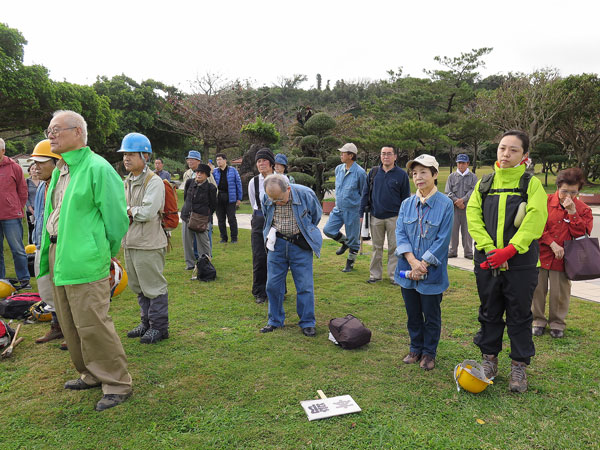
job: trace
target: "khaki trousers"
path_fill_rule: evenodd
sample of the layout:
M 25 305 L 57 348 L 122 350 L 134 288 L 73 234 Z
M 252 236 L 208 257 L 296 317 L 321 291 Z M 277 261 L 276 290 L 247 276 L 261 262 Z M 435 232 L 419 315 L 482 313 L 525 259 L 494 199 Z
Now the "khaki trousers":
M 53 291 L 54 288 L 52 280 L 49 274 L 39 277 L 40 265 L 40 256 L 41 254 L 39 250 L 36 250 L 34 264 L 34 268 L 37 281 L 38 291 L 42 300 L 47 304 L 54 308 Z
M 126 394 L 132 391 L 132 381 L 127 369 L 127 361 L 123 347 L 108 312 L 110 303 L 110 289 L 108 277 L 98 281 L 77 285 L 54 286 L 54 298 L 56 311 L 63 334 L 67 343 L 72 361 L 76 369 L 81 375 L 81 379 L 88 384 L 95 384 L 102 383 L 103 394 Z M 53 280 L 56 245 L 51 243 L 49 251 L 49 259 L 50 275 Z
M 538 284 L 534 293 L 532 305 L 533 321 L 532 326 L 545 328 L 547 324 L 552 329 L 564 331 L 566 327 L 565 321 L 568 311 L 570 301 L 571 287 L 571 282 L 566 276 L 565 272 L 539 268 Z M 546 296 L 548 292 L 548 283 L 550 288 L 549 305 L 549 313 L 548 320 L 546 320 L 545 313 Z
M 387 269 L 390 280 L 394 280 L 394 276 L 398 260 L 395 254 L 396 244 L 396 235 L 395 235 L 397 216 L 392 217 L 385 219 L 379 219 L 371 215 L 370 218 L 370 228 L 372 240 L 372 256 L 370 266 L 370 279 L 382 279 L 383 265 L 382 261 L 383 257 L 383 248 L 386 235 L 387 235 L 388 249 Z

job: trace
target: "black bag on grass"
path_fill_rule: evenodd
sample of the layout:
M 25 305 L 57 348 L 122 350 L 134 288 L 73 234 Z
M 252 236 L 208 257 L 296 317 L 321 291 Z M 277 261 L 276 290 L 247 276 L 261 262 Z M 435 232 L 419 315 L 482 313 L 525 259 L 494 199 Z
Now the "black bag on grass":
M 203 254 L 196 263 L 197 280 L 206 282 L 215 280 L 217 275 L 216 270 L 209 257 L 207 254 Z
M 42 300 L 38 293 L 16 293 L 0 301 L 0 316 L 11 319 L 25 319 L 31 315 L 29 311 L 32 305 Z
M 343 318 L 335 318 L 330 320 L 329 325 L 329 329 L 331 333 L 340 346 L 345 349 L 353 349 L 364 345 L 370 342 L 372 333 L 369 329 L 365 327 L 363 323 L 353 315 L 349 314 Z

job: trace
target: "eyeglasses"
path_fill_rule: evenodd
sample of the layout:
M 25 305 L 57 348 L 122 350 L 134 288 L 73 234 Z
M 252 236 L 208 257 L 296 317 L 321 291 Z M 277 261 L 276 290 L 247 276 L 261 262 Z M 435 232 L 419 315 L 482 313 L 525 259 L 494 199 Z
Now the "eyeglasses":
M 74 127 L 64 128 L 52 127 L 54 128 L 49 128 L 46 130 L 44 132 L 45 137 L 49 139 L 50 135 L 55 135 L 53 136 L 58 137 L 62 131 L 78 128 L 79 127 Z
M 394 156 L 394 153 L 392 152 L 382 152 L 381 155 L 383 157 L 389 157 Z
M 560 189 L 559 192 L 560 194 L 565 195 L 575 196 L 578 195 L 579 192 L 577 191 L 571 191 L 563 189 Z

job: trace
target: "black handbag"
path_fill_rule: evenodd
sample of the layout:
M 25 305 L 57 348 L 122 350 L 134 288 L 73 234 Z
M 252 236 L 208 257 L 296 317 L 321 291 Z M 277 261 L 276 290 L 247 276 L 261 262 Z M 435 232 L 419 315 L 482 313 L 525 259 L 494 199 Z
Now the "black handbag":
M 564 253 L 565 269 L 566 275 L 569 280 L 578 281 L 600 278 L 600 248 L 598 238 L 592 238 L 587 235 L 585 236 L 564 242 Z
M 339 345 L 344 349 L 352 349 L 360 347 L 370 342 L 372 334 L 370 330 L 364 326 L 362 322 L 354 316 L 348 313 L 347 317 L 331 319 L 329 323 L 329 330 Z

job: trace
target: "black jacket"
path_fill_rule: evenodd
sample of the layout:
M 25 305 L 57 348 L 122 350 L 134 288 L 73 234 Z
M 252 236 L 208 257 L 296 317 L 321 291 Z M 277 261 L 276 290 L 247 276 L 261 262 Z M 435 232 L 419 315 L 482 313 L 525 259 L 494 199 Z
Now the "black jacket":
M 212 184 L 207 181 L 200 185 L 196 183 L 195 179 L 187 179 L 184 189 L 184 204 L 180 214 L 183 221 L 188 221 L 192 211 L 199 214 L 211 216 L 211 224 L 212 222 L 212 215 L 216 209 L 217 201 L 217 188 Z

